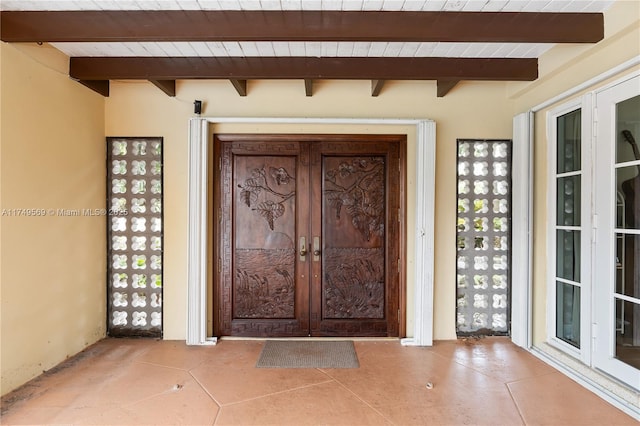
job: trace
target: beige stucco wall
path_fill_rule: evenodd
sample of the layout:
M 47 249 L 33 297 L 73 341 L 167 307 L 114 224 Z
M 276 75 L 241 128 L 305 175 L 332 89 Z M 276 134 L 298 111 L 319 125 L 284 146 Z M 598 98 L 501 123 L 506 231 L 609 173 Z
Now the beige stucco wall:
M 549 51 L 539 59 L 540 78 L 532 83 L 511 83 L 509 87 L 509 96 L 514 102 L 514 114 L 524 112 L 544 103 L 629 61 L 640 56 L 640 2 L 633 0 L 623 0 L 615 3 L 605 14 L 605 40 L 595 45 L 577 45 L 559 46 Z M 533 319 L 533 343 L 537 345 L 547 340 L 547 309 L 555 309 L 547 306 L 547 283 L 548 279 L 547 258 L 547 231 L 548 227 L 547 200 L 548 171 L 547 130 L 546 115 L 549 110 L 568 102 L 584 94 L 595 90 L 634 72 L 638 72 L 640 67 L 636 66 L 615 74 L 603 81 L 590 85 L 579 92 L 563 98 L 552 104 L 540 109 L 535 113 L 534 150 L 534 195 L 533 204 L 534 212 Z
M 203 117 L 308 117 L 341 118 L 426 118 L 436 121 L 437 143 L 435 241 L 435 321 L 434 338 L 439 339 L 455 339 L 455 184 L 456 138 L 511 138 L 512 103 L 506 99 L 506 85 L 502 83 L 462 83 L 443 98 L 436 98 L 434 82 L 388 82 L 379 97 L 371 97 L 369 81 L 321 81 L 315 83 L 313 97 L 305 97 L 303 81 L 249 81 L 247 97 L 240 97 L 228 81 L 191 81 L 177 83 L 177 98 L 169 98 L 148 82 L 117 82 L 112 84 L 111 94 L 106 103 L 106 134 L 110 136 L 163 136 L 165 141 L 165 232 L 164 337 L 168 339 L 184 339 L 186 326 L 187 226 L 188 159 L 187 155 L 188 119 L 192 116 L 194 99 L 204 101 Z M 413 127 L 383 128 L 376 126 L 282 126 L 230 125 L 215 126 L 214 130 L 220 132 L 250 132 L 273 131 L 300 132 L 409 133 L 408 203 L 409 211 L 407 227 L 409 233 L 408 262 L 408 281 L 413 279 L 412 268 L 415 262 L 413 246 L 415 191 L 415 136 Z M 412 330 L 413 302 L 409 293 L 408 308 L 408 330 Z
M 3 394 L 57 364 L 105 335 L 105 278 L 106 274 L 105 217 L 65 217 L 57 209 L 105 208 L 104 99 L 67 78 L 68 58 L 48 46 L 0 44 L 0 49 L 1 62 L 0 79 L 2 90 L 0 100 L 2 119 L 0 131 L 0 208 L 3 212 L 0 218 L 0 280 L 1 390 Z M 32 213 L 46 216 L 27 216 L 15 209 L 44 209 Z
M 434 82 L 387 82 L 379 97 L 371 97 L 369 81 L 317 81 L 313 97 L 305 97 L 303 81 L 249 81 L 248 97 L 239 97 L 228 81 L 178 81 L 176 98 L 170 98 L 148 82 L 112 82 L 111 96 L 105 99 L 67 78 L 68 59 L 45 46 L 0 44 L 0 209 L 36 208 L 75 209 L 104 207 L 105 189 L 104 136 L 163 136 L 165 141 L 165 193 L 164 338 L 185 339 L 186 320 L 188 159 L 187 154 L 188 119 L 192 116 L 194 98 L 205 101 L 203 116 L 232 117 L 425 118 L 435 120 L 437 136 L 436 158 L 434 338 L 445 339 L 455 338 L 455 138 L 511 138 L 511 117 L 640 54 L 638 22 L 640 1 L 619 1 L 605 15 L 606 40 L 596 45 L 574 45 L 555 48 L 540 59 L 540 79 L 533 83 L 462 82 L 443 98 L 436 98 Z M 105 279 L 106 263 L 105 218 L 53 216 L 37 218 L 3 216 L 0 221 L 0 279 L 2 394 L 105 335 Z M 536 116 L 534 220 L 534 340 L 543 341 L 546 324 L 546 132 L 542 112 Z M 259 132 L 263 131 L 407 133 L 409 142 L 408 195 L 408 282 L 412 288 L 412 268 L 416 261 L 413 246 L 413 209 L 415 205 L 415 136 L 411 126 L 283 126 L 219 125 L 211 130 L 222 132 Z M 412 294 L 408 295 L 408 331 L 413 327 Z

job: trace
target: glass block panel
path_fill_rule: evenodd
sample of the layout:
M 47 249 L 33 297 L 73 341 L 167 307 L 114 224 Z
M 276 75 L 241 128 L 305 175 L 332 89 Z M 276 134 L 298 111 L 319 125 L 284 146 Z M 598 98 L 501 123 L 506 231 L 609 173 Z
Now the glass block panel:
M 511 239 L 510 235 L 511 171 L 511 141 L 473 140 L 458 140 L 457 254 L 457 304 L 456 321 L 458 334 L 506 335 L 509 331 L 509 299 L 510 251 Z
M 458 164 L 458 175 L 461 176 L 465 176 L 469 175 L 470 170 L 469 163 L 468 161 L 463 161 Z
M 146 154 L 147 141 L 135 141 L 133 143 L 132 141 L 133 151 L 133 155 L 138 156 L 145 156 Z
M 112 173 L 115 175 L 122 175 L 126 174 L 127 170 L 127 164 L 126 160 L 116 160 L 112 161 Z
M 468 157 L 470 154 L 471 144 L 467 142 L 460 142 L 458 145 L 458 157 L 463 158 Z
M 565 279 L 576 282 L 580 282 L 580 231 L 564 230 L 557 230 L 556 235 L 556 241 L 557 245 L 556 254 L 556 276 Z
M 132 287 L 137 289 L 138 288 L 146 288 L 147 286 L 147 276 L 144 274 L 133 274 L 132 277 Z
M 157 251 L 162 250 L 162 241 L 161 237 L 156 236 L 152 236 L 154 237 L 151 237 L 151 250 Z
M 557 282 L 556 287 L 556 337 L 576 347 L 580 348 L 580 288 L 576 286 L 567 283 Z
M 132 161 L 132 171 L 133 175 L 145 175 L 146 173 L 146 161 L 142 160 L 138 161 L 139 160 L 136 160 Z
M 467 180 L 460 180 L 458 183 L 458 193 L 461 194 L 468 194 L 470 190 L 469 181 Z
M 581 110 L 576 110 L 557 118 L 557 173 L 562 173 L 576 171 L 581 169 Z
M 157 198 L 152 198 L 151 200 L 151 204 L 150 211 L 153 213 L 161 213 L 162 209 L 161 204 L 162 206 L 161 200 Z
M 126 198 L 121 198 L 115 197 L 111 199 L 111 210 L 114 212 L 125 212 L 127 208 L 127 202 Z
M 474 199 L 474 212 L 477 213 L 483 214 L 488 212 L 489 210 L 489 203 L 487 199 Z
M 580 226 L 581 204 L 581 175 L 562 177 L 557 179 L 557 191 L 556 195 L 557 201 L 557 220 L 556 224 L 560 226 Z
M 161 138 L 107 138 L 108 168 L 108 204 L 114 214 L 109 220 L 108 232 L 109 274 L 108 286 L 109 316 L 108 335 L 113 336 L 139 336 L 162 337 L 162 262 L 163 250 L 162 207 L 163 164 Z
M 458 236 L 457 241 L 458 241 L 457 245 L 458 249 L 462 249 L 466 248 L 467 243 L 465 237 Z
M 485 142 L 474 142 L 473 144 L 473 148 L 474 156 L 477 157 L 483 158 L 487 156 L 488 154 L 489 144 Z
M 112 151 L 113 156 L 119 156 L 126 155 L 127 153 L 127 141 L 114 141 L 112 144 L 112 148 L 111 153 Z
M 508 167 L 508 163 L 504 162 L 495 162 L 493 165 L 493 175 L 496 177 L 505 177 L 507 176 L 509 171 Z
M 152 175 L 160 175 L 162 172 L 162 166 L 160 161 L 154 160 L 151 163 L 151 171 Z
M 507 199 L 501 198 L 496 199 L 492 200 L 493 210 L 494 213 L 507 213 L 509 208 L 508 205 L 509 203 Z
M 156 179 L 152 179 L 154 180 L 151 180 L 151 192 L 154 194 L 160 194 L 162 189 L 161 181 Z
M 479 161 L 473 163 L 473 175 L 476 176 L 487 176 L 489 172 L 488 169 L 488 163 L 485 161 Z
M 134 194 L 145 194 L 146 192 L 146 180 L 142 179 L 133 179 L 131 182 L 131 192 Z
M 488 194 L 489 192 L 489 182 L 486 180 L 475 180 L 473 183 L 473 193 L 476 194 Z
M 152 232 L 160 232 L 162 229 L 162 223 L 161 218 L 155 217 L 153 218 L 151 218 L 151 223 L 150 228 Z
M 128 277 L 126 273 L 115 273 L 114 275 L 113 273 L 112 287 L 115 288 L 126 288 L 128 285 L 127 281 Z
M 151 286 L 154 288 L 162 288 L 162 275 L 156 274 L 152 274 L 151 277 Z
M 127 248 L 127 237 L 125 236 L 113 236 L 112 239 L 112 249 L 115 250 L 126 250 Z
M 134 236 L 130 238 L 132 242 L 131 249 L 135 251 L 141 251 L 146 249 L 146 237 L 144 236 Z
M 122 194 L 126 193 L 127 188 L 127 184 L 126 179 L 114 179 L 110 182 L 112 182 L 112 193 L 117 194 Z
M 143 198 L 133 198 L 131 201 L 131 211 L 134 213 L 145 213 L 146 211 L 146 200 Z

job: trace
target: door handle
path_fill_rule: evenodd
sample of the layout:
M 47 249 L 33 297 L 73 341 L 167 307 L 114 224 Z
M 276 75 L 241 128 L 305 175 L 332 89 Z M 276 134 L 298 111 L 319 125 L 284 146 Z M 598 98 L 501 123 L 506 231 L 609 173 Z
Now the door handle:
M 300 237 L 299 248 L 299 260 L 301 261 L 305 261 L 307 252 L 306 238 L 303 236 L 304 237 Z
M 319 261 L 320 259 L 321 252 L 320 247 L 320 238 L 316 235 L 313 239 L 313 256 L 314 254 L 313 260 L 315 261 Z

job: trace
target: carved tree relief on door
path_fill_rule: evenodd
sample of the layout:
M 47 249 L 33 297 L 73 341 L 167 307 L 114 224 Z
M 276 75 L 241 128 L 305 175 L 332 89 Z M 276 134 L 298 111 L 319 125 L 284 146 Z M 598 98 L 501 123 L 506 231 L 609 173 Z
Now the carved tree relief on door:
M 295 236 L 295 180 L 287 170 L 295 170 L 295 157 L 255 157 L 241 156 L 236 159 L 235 189 L 238 193 L 235 198 L 236 226 L 249 231 L 236 233 L 235 261 L 234 310 L 236 318 L 294 318 L 294 296 L 295 256 L 294 242 Z
M 214 197 L 219 219 L 214 227 L 214 255 L 217 259 L 216 290 L 214 327 L 217 335 L 264 336 L 398 336 L 399 260 L 400 168 L 388 166 L 400 163 L 401 137 L 253 135 L 217 135 L 215 149 L 220 178 Z
M 384 318 L 384 299 L 385 275 L 384 264 L 385 206 L 385 157 L 325 157 L 324 162 L 324 218 L 326 222 L 325 231 L 323 316 L 327 318 Z

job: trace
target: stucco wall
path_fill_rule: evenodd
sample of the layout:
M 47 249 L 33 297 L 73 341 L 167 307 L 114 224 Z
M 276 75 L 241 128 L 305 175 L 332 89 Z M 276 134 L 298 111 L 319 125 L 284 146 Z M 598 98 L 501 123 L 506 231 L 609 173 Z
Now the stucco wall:
M 58 209 L 69 210 L 103 208 L 105 204 L 104 98 L 71 81 L 67 76 L 68 58 L 45 46 L 27 45 L 9 45 L 0 43 L 1 85 L 0 173 L 1 197 L 0 238 L 1 250 L 0 265 L 1 389 L 2 395 L 105 336 L 105 278 L 106 274 L 105 217 L 64 216 Z M 31 214 L 45 216 L 26 216 L 27 212 L 18 209 L 32 209 Z
M 204 102 L 203 117 L 308 117 L 343 118 L 425 118 L 436 121 L 437 144 L 435 239 L 435 339 L 455 339 L 455 214 L 456 138 L 511 138 L 512 102 L 506 99 L 506 83 L 462 83 L 443 98 L 436 98 L 434 82 L 388 82 L 379 97 L 371 97 L 369 81 L 321 81 L 315 83 L 313 97 L 305 97 L 303 81 L 249 81 L 247 97 L 240 97 L 228 81 L 178 81 L 176 98 L 169 98 L 148 82 L 116 82 L 112 84 L 110 97 L 106 100 L 106 135 L 111 136 L 163 136 L 165 141 L 165 220 L 164 337 L 168 339 L 185 339 L 186 320 L 188 149 L 188 120 L 193 114 L 193 100 L 198 99 Z M 413 127 L 383 128 L 375 126 L 279 126 L 231 125 L 227 124 L 214 127 L 216 132 L 258 132 L 267 131 L 333 133 L 408 133 L 408 173 L 408 281 L 413 279 L 412 269 L 416 260 L 413 253 L 415 190 L 415 136 Z M 409 293 L 407 323 L 410 332 L 413 319 L 413 301 Z
M 104 208 L 105 189 L 104 136 L 163 136 L 165 141 L 165 193 L 164 338 L 184 340 L 186 325 L 187 237 L 187 202 L 188 180 L 187 132 L 195 98 L 204 101 L 203 116 L 240 117 L 425 118 L 435 120 L 437 136 L 436 158 L 434 339 L 455 338 L 455 138 L 511 138 L 512 115 L 524 111 L 640 54 L 639 1 L 619 1 L 605 15 L 606 40 L 596 45 L 573 45 L 555 48 L 540 59 L 540 79 L 533 83 L 461 83 L 442 99 L 435 96 L 435 82 L 387 82 L 379 97 L 371 97 L 369 81 L 317 81 L 313 97 L 305 97 L 303 81 L 249 81 L 248 97 L 239 97 L 228 81 L 178 81 L 176 98 L 170 98 L 148 82 L 112 82 L 110 97 L 105 99 L 68 78 L 68 58 L 45 46 L 0 44 L 0 184 L 2 209 L 42 208 L 56 211 L 44 217 L 4 216 L 0 219 L 0 317 L 3 394 L 105 335 L 105 280 L 106 260 L 105 217 L 65 217 L 57 214 L 58 209 Z M 534 309 L 535 341 L 543 340 L 546 323 L 546 143 L 542 112 L 536 116 L 534 220 Z M 224 125 L 211 129 L 220 132 L 258 132 L 262 131 L 408 133 L 408 278 L 411 282 L 414 262 L 412 209 L 415 204 L 414 166 L 415 136 L 411 128 L 317 126 L 313 128 Z M 413 319 L 411 294 L 408 295 L 408 330 Z

